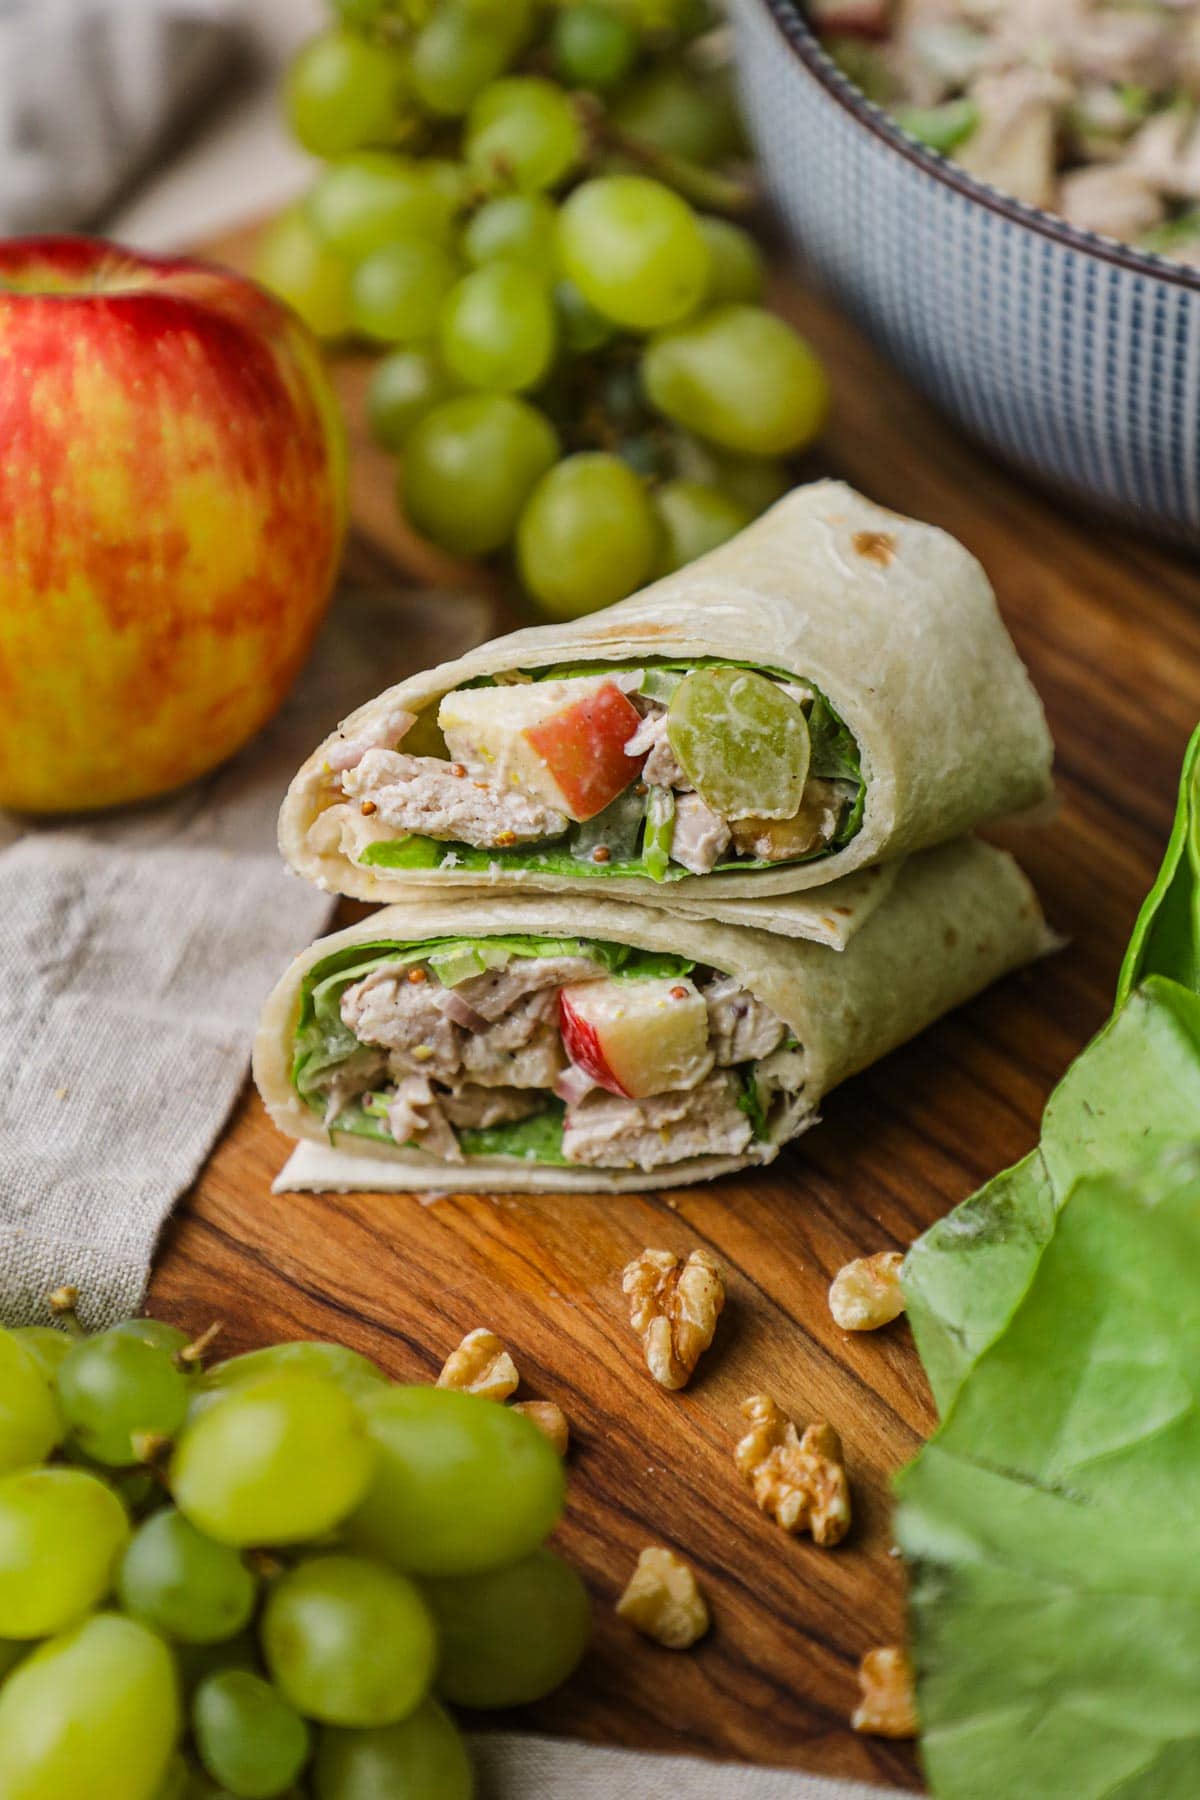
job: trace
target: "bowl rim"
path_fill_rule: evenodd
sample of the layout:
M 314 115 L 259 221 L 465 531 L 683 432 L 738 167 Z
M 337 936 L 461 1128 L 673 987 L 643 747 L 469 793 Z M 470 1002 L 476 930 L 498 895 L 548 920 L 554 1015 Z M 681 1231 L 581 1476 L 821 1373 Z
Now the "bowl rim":
M 741 0 L 741 5 L 755 5 L 770 19 L 789 51 L 830 97 L 876 138 L 944 186 L 1000 216 L 1072 250 L 1120 268 L 1192 292 L 1200 292 L 1200 271 L 1152 251 L 1141 250 L 1073 225 L 1053 213 L 1011 197 L 974 176 L 941 152 L 930 149 L 902 128 L 884 109 L 874 102 L 833 62 L 805 17 L 800 0 Z

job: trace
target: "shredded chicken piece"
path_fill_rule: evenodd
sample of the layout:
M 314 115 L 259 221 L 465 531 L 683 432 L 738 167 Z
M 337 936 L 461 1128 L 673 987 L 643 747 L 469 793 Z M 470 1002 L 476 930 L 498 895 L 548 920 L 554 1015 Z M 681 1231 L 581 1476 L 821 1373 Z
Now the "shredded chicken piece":
M 1059 184 L 1059 212 L 1068 222 L 1080 228 L 1124 240 L 1132 239 L 1161 221 L 1167 212 L 1164 202 L 1154 191 L 1147 177 L 1132 166 L 1099 164 L 1067 174 Z
M 681 794 L 676 802 L 674 825 L 670 851 L 671 857 L 694 874 L 705 874 L 711 871 L 730 842 L 732 834 L 728 823 L 702 800 L 697 793 Z
M 718 1066 L 728 1066 L 769 1056 L 783 1040 L 786 1028 L 776 1014 L 731 976 L 717 976 L 702 991 L 708 1014 L 709 1043 Z
M 557 990 L 545 989 L 526 996 L 486 1031 L 464 1036 L 462 1047 L 462 1066 L 474 1082 L 488 1087 L 551 1088 L 567 1062 L 557 1023 Z
M 339 1006 L 343 1022 L 362 1043 L 385 1047 L 390 1053 L 392 1072 L 434 1075 L 447 1079 L 453 1078 L 462 1066 L 461 1031 L 437 1004 L 441 986 L 433 979 L 412 980 L 409 975 L 424 974 L 424 970 L 398 964 L 382 964 L 343 992 Z
M 566 1110 L 562 1149 L 569 1162 L 608 1167 L 634 1167 L 646 1170 L 700 1156 L 737 1156 L 745 1153 L 753 1140 L 750 1122 L 738 1106 L 736 1085 L 728 1074 L 714 1073 L 693 1089 L 631 1100 L 599 1090 Z
M 501 970 L 490 971 L 458 983 L 453 991 L 486 1021 L 495 1021 L 510 1009 L 518 999 L 536 990 L 552 988 L 603 977 L 606 971 L 599 962 L 587 956 L 517 957 Z
M 408 1075 L 399 1082 L 387 1113 L 387 1123 L 394 1139 L 400 1146 L 415 1142 L 419 1148 L 452 1164 L 466 1161 L 454 1132 L 444 1114 L 429 1079 L 420 1075 Z
M 463 766 L 431 757 L 417 757 L 387 750 L 371 749 L 342 777 L 345 794 L 375 808 L 373 819 L 388 829 L 490 848 L 560 836 L 568 826 L 567 817 L 521 789 L 498 787 L 454 770 Z
M 691 791 L 691 785 L 677 759 L 667 736 L 667 711 L 656 703 L 650 703 L 657 708 L 645 714 L 637 730 L 624 746 L 626 756 L 647 756 L 641 772 L 642 779 L 649 785 L 676 789 L 681 792 Z
M 498 1086 L 484 1086 L 467 1082 L 439 1096 L 443 1113 L 453 1126 L 480 1129 L 486 1129 L 498 1124 L 522 1120 L 540 1111 L 546 1102 L 544 1096 L 533 1089 Z

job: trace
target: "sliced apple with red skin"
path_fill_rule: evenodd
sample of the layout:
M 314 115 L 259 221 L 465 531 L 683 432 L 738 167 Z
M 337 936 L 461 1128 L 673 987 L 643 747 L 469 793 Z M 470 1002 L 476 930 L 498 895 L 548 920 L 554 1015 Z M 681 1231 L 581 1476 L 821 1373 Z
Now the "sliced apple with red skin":
M 686 979 L 652 978 L 624 980 L 610 979 L 572 985 L 559 990 L 560 1026 L 564 1046 L 572 1062 L 608 1091 L 632 1099 L 696 1086 L 713 1067 L 705 1002 L 693 983 Z
M 443 698 L 437 717 L 451 757 L 482 778 L 535 796 L 575 821 L 588 820 L 600 812 L 639 776 L 644 758 L 627 756 L 624 747 L 640 724 L 640 715 L 621 689 L 606 675 L 454 691 Z

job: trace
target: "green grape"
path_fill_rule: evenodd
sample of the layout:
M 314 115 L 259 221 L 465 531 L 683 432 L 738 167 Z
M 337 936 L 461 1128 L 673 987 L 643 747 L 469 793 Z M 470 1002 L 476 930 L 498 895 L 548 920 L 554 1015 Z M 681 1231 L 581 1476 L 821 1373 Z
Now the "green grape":
M 534 490 L 518 524 L 517 545 L 520 572 L 526 589 L 552 617 L 574 617 L 594 611 L 634 591 L 650 576 L 658 559 L 659 537 L 654 511 L 642 482 L 618 457 L 598 451 L 569 457 L 546 474 Z
M 418 162 L 380 152 L 362 152 L 331 164 L 319 175 L 306 200 L 307 214 L 315 230 L 331 250 L 353 262 L 398 239 L 417 237 L 448 242 L 453 211 L 443 178 L 430 179 Z
M 414 427 L 432 408 L 459 390 L 431 349 L 411 347 L 394 351 L 376 366 L 368 388 L 367 409 L 372 435 L 385 449 L 400 451 Z
M 160 1638 L 139 1623 L 111 1613 L 102 1613 L 49 1640 L 21 1662 L 0 1688 L 0 1793 L 4 1800 L 83 1800 L 84 1796 L 115 1800 L 155 1800 L 169 1767 L 179 1726 L 179 1710 L 172 1656 Z
M 351 318 L 358 332 L 382 342 L 410 342 L 428 337 L 434 331 L 443 302 L 458 278 L 458 268 L 450 253 L 430 240 L 413 239 L 382 246 L 364 259 L 354 271 L 351 288 Z
M 261 1676 L 239 1669 L 212 1674 L 198 1687 L 193 1698 L 191 1712 L 193 1734 L 201 1762 L 210 1775 L 241 1800 L 270 1800 L 294 1783 L 308 1759 L 311 1738 L 306 1723 L 279 1691 Z
M 711 485 L 691 480 L 674 480 L 663 485 L 654 495 L 654 503 L 662 531 L 663 546 L 658 572 L 666 573 L 688 564 L 733 536 L 751 522 L 754 515 L 751 509 Z
M 46 1637 L 68 1626 L 102 1601 L 112 1585 L 117 1563 L 129 1537 L 129 1520 L 120 1499 L 96 1476 L 72 1468 L 46 1467 L 16 1471 L 0 1478 L 0 1620 L 6 1637 L 21 1639 Z
M 55 1380 L 61 1414 L 75 1442 L 90 1460 L 117 1468 L 140 1461 L 136 1438 L 145 1432 L 171 1438 L 182 1425 L 187 1410 L 188 1380 L 175 1363 L 171 1351 L 115 1329 L 77 1341 L 60 1364 Z
M 424 110 L 437 116 L 458 118 L 466 113 L 478 95 L 504 73 L 522 45 L 529 23 L 529 5 L 509 0 L 442 0 L 422 27 L 413 45 L 412 70 L 414 91 Z
M 727 304 L 656 339 L 648 347 L 641 367 L 645 391 L 656 409 L 683 427 L 728 449 L 757 456 L 779 455 L 806 447 L 823 427 L 828 408 L 828 384 L 823 366 L 808 344 L 783 320 L 759 307 Z
M 182 1692 L 190 1694 L 211 1675 L 236 1669 L 262 1674 L 264 1670 L 256 1628 L 252 1624 L 233 1637 L 216 1643 L 194 1644 L 176 1640 L 172 1645 L 179 1673 Z
M 603 346 L 611 340 L 615 333 L 613 324 L 590 306 L 573 282 L 562 280 L 555 284 L 554 297 L 560 337 L 566 348 L 575 354 L 585 354 Z
M 287 73 L 284 100 L 291 129 L 303 147 L 318 156 L 333 157 L 368 145 L 395 142 L 414 119 L 409 100 L 410 72 L 406 56 L 396 46 L 363 38 L 350 31 L 335 30 L 310 40 L 297 54 Z
M 330 249 L 312 226 L 302 206 L 297 205 L 273 223 L 259 244 L 254 272 L 258 280 L 287 303 L 319 338 L 331 341 L 347 334 L 350 326 L 349 307 L 350 270 L 342 258 Z
M 37 1358 L 11 1333 L 0 1328 L 0 1473 L 41 1462 L 62 1439 L 63 1427 L 53 1391 Z
M 622 82 L 636 61 L 639 48 L 637 35 L 626 18 L 611 6 L 596 0 L 582 0 L 561 10 L 554 21 L 552 43 L 558 71 L 567 83 L 604 91 Z
M 235 1386 L 219 1403 L 188 1424 L 176 1448 L 170 1470 L 171 1491 L 180 1510 L 201 1531 L 223 1543 L 239 1546 L 292 1543 L 324 1534 L 357 1504 L 369 1481 L 374 1458 L 364 1424 L 351 1400 L 331 1380 L 285 1372 Z
M 392 1724 L 410 1714 L 429 1691 L 437 1658 L 437 1642 L 430 1613 L 414 1583 L 373 1560 L 345 1555 L 326 1555 L 303 1562 L 280 1577 L 270 1588 L 261 1626 L 261 1643 L 272 1678 L 299 1712 L 327 1724 L 362 1727 Z
M 792 484 L 787 471 L 778 461 L 769 458 L 742 456 L 706 449 L 712 480 L 728 497 L 747 508 L 753 517 L 757 517 L 791 488 Z
M 509 395 L 479 393 L 452 399 L 435 407 L 413 428 L 406 442 L 400 492 L 403 510 L 417 531 L 453 553 L 475 557 L 497 550 L 510 540 L 530 491 L 559 455 L 558 437 L 539 410 Z
M 577 188 L 562 207 L 557 225 L 560 266 L 594 308 L 620 325 L 637 330 L 652 330 L 691 314 L 703 296 L 709 279 L 710 253 L 697 216 L 681 198 L 660 183 L 635 174 L 596 177 Z
M 762 297 L 765 281 L 765 263 L 759 247 L 749 232 L 729 220 L 709 215 L 701 215 L 698 222 L 710 252 L 710 274 L 703 302 L 706 306 L 737 302 L 758 302 Z
M 123 1611 L 162 1632 L 167 1637 L 191 1643 L 211 1643 L 229 1639 L 244 1627 L 254 1611 L 257 1583 L 236 1549 L 203 1536 L 177 1509 L 164 1507 L 140 1524 L 126 1550 L 118 1573 L 117 1590 Z
M 277 1344 L 229 1358 L 213 1365 L 199 1375 L 188 1419 L 208 1410 L 215 1400 L 229 1390 L 267 1375 L 293 1373 L 326 1378 L 354 1401 L 388 1384 L 384 1375 L 370 1359 L 340 1344 L 318 1341 L 304 1340 Z M 380 367 L 384 367 L 396 358 L 388 357 Z M 398 351 L 397 358 L 411 353 Z
M 366 1419 L 378 1452 L 375 1475 L 364 1499 L 346 1526 L 350 1542 L 407 1572 L 425 1575 L 467 1574 L 503 1565 L 526 1555 L 550 1533 L 562 1512 L 566 1479 L 559 1456 L 529 1419 L 476 1396 L 447 1389 L 397 1386 L 370 1404 Z
M 14 1329 L 10 1334 L 24 1349 L 34 1361 L 43 1377 L 48 1383 L 52 1383 L 58 1367 L 75 1340 L 69 1333 L 53 1326 L 31 1326 Z
M 478 266 L 498 258 L 521 264 L 547 276 L 553 272 L 556 257 L 555 238 L 556 211 L 552 203 L 542 194 L 507 194 L 485 201 L 462 232 L 462 250 L 471 265 Z
M 473 178 L 465 164 L 446 158 L 423 156 L 420 163 L 421 173 L 440 211 L 440 217 L 445 221 L 452 221 L 470 202 L 474 185 Z
M 728 77 L 719 70 L 705 76 L 688 65 L 657 67 L 625 88 L 612 104 L 611 117 L 620 134 L 660 152 L 707 167 L 743 153 L 744 139 Z
M 556 324 L 553 306 L 544 280 L 532 270 L 504 261 L 495 261 L 473 270 L 459 281 L 447 297 L 438 324 L 438 345 L 445 368 L 465 385 L 494 391 L 519 392 L 536 386 L 549 369 L 556 347 Z
M 735 819 L 752 815 L 780 819 L 792 818 L 800 806 L 810 761 L 810 742 L 807 722 L 799 702 L 764 675 L 728 666 L 695 669 L 681 681 L 668 706 L 667 735 L 672 750 L 700 796 L 718 813 Z
M 429 1697 L 406 1719 L 392 1726 L 354 1731 L 330 1727 L 323 1732 L 312 1773 L 316 1800 L 471 1800 L 476 1788 L 465 1743 L 449 1715 L 436 1701 Z
M 530 1703 L 550 1693 L 568 1678 L 583 1656 L 591 1631 L 590 1605 L 584 1585 L 574 1570 L 552 1551 L 541 1547 L 522 1561 L 484 1574 L 422 1582 L 422 1590 L 433 1613 L 442 1647 L 436 1686 L 441 1697 L 457 1705 L 487 1710 Z
M 481 93 L 470 109 L 465 140 L 465 158 L 478 177 L 491 186 L 527 192 L 554 188 L 581 162 L 585 147 L 583 128 L 570 97 L 556 84 L 538 77 L 518 76 L 498 81 Z
M 163 1321 L 145 1317 L 139 1317 L 123 1321 L 110 1329 L 110 1335 L 117 1337 L 129 1337 L 156 1349 L 165 1350 L 174 1357 L 192 1342 L 188 1333 Z

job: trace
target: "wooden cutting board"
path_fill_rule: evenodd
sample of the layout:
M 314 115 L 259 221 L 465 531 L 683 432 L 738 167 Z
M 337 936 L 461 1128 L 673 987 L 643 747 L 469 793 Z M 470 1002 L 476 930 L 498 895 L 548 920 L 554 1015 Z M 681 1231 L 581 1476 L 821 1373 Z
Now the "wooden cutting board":
M 954 432 L 825 304 L 780 276 L 776 299 L 826 357 L 835 384 L 835 420 L 802 476 L 838 475 L 887 505 L 948 528 L 982 558 L 1046 704 L 1058 745 L 1061 814 L 1040 831 L 1007 832 L 1069 945 L 1050 962 L 1008 980 L 832 1096 L 823 1123 L 767 1172 L 647 1197 L 557 1198 L 271 1196 L 270 1185 L 288 1150 L 250 1090 L 165 1237 L 150 1295 L 151 1310 L 195 1329 L 221 1318 L 227 1352 L 297 1335 L 335 1338 L 369 1354 L 397 1379 L 429 1380 L 466 1330 L 487 1324 L 511 1347 L 528 1395 L 556 1398 L 572 1423 L 571 1501 L 560 1544 L 585 1574 L 595 1599 L 595 1646 L 569 1686 L 519 1722 L 591 1740 L 806 1768 L 913 1789 L 920 1784 L 912 1750 L 849 1731 L 862 1651 L 903 1634 L 902 1571 L 889 1549 L 887 1482 L 929 1431 L 934 1415 L 906 1324 L 854 1338 L 835 1328 L 824 1297 L 831 1275 L 853 1255 L 906 1245 L 930 1222 L 1032 1146 L 1047 1093 L 1108 1012 L 1121 950 L 1166 841 L 1182 749 L 1200 711 L 1200 573 L 1194 564 L 1044 496 L 995 466 Z M 851 1537 L 833 1552 L 788 1537 L 756 1512 L 731 1463 L 741 1398 L 765 1388 L 800 1420 L 831 1419 L 845 1441 L 857 1515 Z M 666 1395 L 647 1378 L 619 1288 L 623 1263 L 646 1246 L 709 1247 L 726 1267 L 730 1300 L 713 1350 L 685 1395 Z M 356 452 L 349 578 L 463 582 L 463 570 L 416 544 L 394 515 L 392 464 L 368 446 L 362 422 L 363 364 L 335 365 Z M 634 1637 L 611 1609 L 641 1547 L 672 1544 L 694 1565 L 712 1604 L 713 1634 L 690 1654 L 671 1654 Z M 244 266 L 248 238 L 209 248 Z

